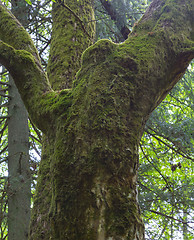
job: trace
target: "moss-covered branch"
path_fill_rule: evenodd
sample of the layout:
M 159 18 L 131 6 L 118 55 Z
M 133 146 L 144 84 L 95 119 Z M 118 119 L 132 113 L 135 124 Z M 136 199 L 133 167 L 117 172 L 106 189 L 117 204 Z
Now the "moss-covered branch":
M 13 77 L 16 84 L 19 90 L 20 94 L 33 121 L 43 132 L 48 132 L 50 128 L 50 124 L 54 126 L 55 122 L 55 118 L 62 113 L 64 114 L 66 109 L 71 105 L 71 90 L 65 90 L 58 92 L 54 92 L 50 87 L 46 73 L 42 69 L 37 63 L 34 56 L 30 53 L 25 50 L 16 50 L 11 46 L 7 44 L 0 40 L 0 61 L 9 71 Z
M 39 59 L 38 53 L 34 45 L 32 40 L 29 35 L 20 23 L 10 11 L 3 5 L 1 1 L 0 2 L 0 39 L 13 47 L 18 50 L 25 50 L 29 52 L 34 55 L 37 61 L 41 61 Z
M 45 107 L 46 104 L 42 105 L 41 103 L 41 99 L 46 97 L 47 93 L 51 91 L 46 74 L 44 72 L 41 68 L 37 63 L 34 56 L 30 53 L 25 50 L 17 50 L 0 40 L 0 61 L 9 71 L 13 77 L 19 90 L 21 95 L 28 110 L 31 116 L 39 127 L 42 128 L 40 123 L 40 119 L 46 114 Z
M 52 90 L 49 83 L 48 78 L 41 65 L 40 59 L 37 51 L 29 35 L 15 17 L 5 8 L 0 1 L 0 63 L 4 65 L 8 69 L 15 81 L 17 87 L 29 113 L 32 119 L 36 124 L 43 132 L 48 131 L 49 127 L 47 124 L 49 124 L 54 121 L 54 116 L 53 112 L 60 112 L 60 108 L 64 106 L 63 111 L 68 104 L 69 107 L 70 101 L 68 97 L 70 92 L 71 91 L 64 91 L 60 94 Z M 63 103 L 61 104 L 63 98 Z
M 65 4 L 61 3 L 53 3 L 52 18 L 53 22 L 52 27 L 52 34 L 50 50 L 50 55 L 47 70 L 49 78 L 51 85 L 54 90 L 60 90 L 66 88 L 70 88 L 72 85 L 72 83 L 75 79 L 76 73 L 79 69 L 81 64 L 81 56 L 84 50 L 92 44 L 93 44 L 95 33 L 95 26 L 93 6 L 93 0 L 82 0 L 78 1 L 66 0 Z
M 130 45 L 134 36 L 137 40 L 136 50 L 138 58 L 143 60 L 145 65 L 147 65 L 147 73 L 144 69 L 144 76 L 142 76 L 142 85 L 147 92 L 148 90 L 153 97 L 151 109 L 152 111 L 165 97 L 182 76 L 185 72 L 187 67 L 194 56 L 194 9 L 193 0 L 173 0 L 175 1 L 167 0 L 154 0 L 138 24 L 134 27 L 133 32 L 125 45 Z M 152 53 L 151 55 L 145 52 L 145 47 Z M 145 56 L 144 60 L 140 55 L 143 51 L 146 56 Z M 143 44 L 139 44 L 141 40 Z M 148 84 L 147 79 L 150 79 Z
M 97 65 L 102 66 L 104 63 L 104 69 L 109 69 L 112 75 L 111 80 L 116 74 L 118 81 L 130 81 L 134 88 L 134 109 L 141 109 L 147 115 L 163 100 L 168 93 L 183 75 L 190 62 L 194 57 L 194 23 L 193 19 L 194 13 L 194 7 L 191 0 L 187 1 L 177 0 L 173 1 L 169 0 L 161 0 L 163 1 L 154 0 L 143 17 L 134 27 L 132 32 L 124 43 L 117 45 L 107 40 L 101 40 L 85 51 L 83 58 L 83 63 L 82 67 L 83 71 L 94 69 Z

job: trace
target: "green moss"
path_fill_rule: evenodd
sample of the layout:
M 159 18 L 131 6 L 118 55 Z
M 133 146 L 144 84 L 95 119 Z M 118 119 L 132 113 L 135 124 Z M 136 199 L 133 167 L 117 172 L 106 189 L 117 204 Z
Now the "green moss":
M 14 18 L 6 9 L 3 5 L 0 5 L 0 23 L 1 21 L 0 28 L 0 39 L 10 45 L 16 49 L 21 49 L 26 50 L 32 53 L 36 54 L 37 57 L 38 55 L 38 53 L 35 47 L 34 46 L 32 41 L 29 35 L 21 25 L 17 22 L 18 21 L 12 18 Z
M 44 135 L 43 134 L 42 160 L 41 158 L 40 168 L 38 176 L 38 181 L 34 198 L 34 204 L 35 206 L 31 216 L 31 229 L 36 229 L 36 231 L 31 231 L 30 233 L 30 237 L 29 239 L 37 240 L 42 239 L 50 239 L 51 233 L 49 214 L 50 203 L 52 195 L 51 181 L 50 166 L 51 161 L 51 157 L 53 153 L 52 144 L 49 147 L 48 144 L 49 138 Z M 42 199 L 40 199 L 40 193 L 41 191 L 41 195 Z
M 82 66 L 73 85 L 72 90 L 57 92 L 47 92 L 42 99 L 44 111 L 49 112 L 54 120 L 51 125 L 52 129 L 48 133 L 48 144 L 52 145 L 52 151 L 46 153 L 50 156 L 48 169 L 52 188 L 51 193 L 48 197 L 50 201 L 49 212 L 53 239 L 88 240 L 97 239 L 101 221 L 107 237 L 129 239 L 135 239 L 137 231 L 143 237 L 143 224 L 136 200 L 136 178 L 138 162 L 138 145 L 146 119 L 160 99 L 163 93 L 167 91 L 174 77 L 172 74 L 179 70 L 180 66 L 176 69 L 176 50 L 180 43 L 180 36 L 163 29 L 162 16 L 156 26 L 151 18 L 146 26 L 142 19 L 128 40 L 121 44 L 115 44 L 108 40 L 101 40 L 86 50 L 82 57 Z M 53 58 L 50 63 L 50 74 L 53 74 L 53 83 L 58 88 L 55 78 L 56 74 L 62 78 L 70 62 L 58 51 L 62 48 L 55 50 L 53 44 Z M 60 57 L 64 58 L 64 64 L 59 62 Z M 162 11 L 171 9 L 171 5 Z M 43 176 L 39 181 L 44 183 Z M 59 63 L 59 69 L 54 69 Z M 63 40 L 59 40 L 59 46 L 59 47 Z M 42 212 L 46 211 L 42 205 Z M 63 70 L 59 71 L 61 65 Z M 61 16 L 57 16 L 62 21 Z M 187 46 L 189 50 L 190 43 Z M 69 41 L 67 45 L 71 45 Z
M 87 47 L 91 45 L 94 35 L 94 22 L 90 21 L 93 19 L 93 12 L 91 3 L 89 0 L 86 4 L 84 1 L 66 1 L 65 4 L 67 4 L 75 14 L 68 10 L 63 7 L 59 7 L 56 3 L 53 10 L 53 26 L 52 33 L 53 31 L 50 53 L 51 57 L 48 63 L 48 73 L 53 89 L 57 90 L 71 87 L 72 82 L 75 78 L 76 73 L 80 67 L 80 61 L 82 53 Z M 87 19 L 88 24 L 83 25 L 83 21 L 82 16 Z M 58 24 L 59 22 L 63 27 L 62 29 Z M 76 7 L 80 4 L 80 8 Z M 77 19 L 75 15 L 79 17 Z
M 58 92 L 48 92 L 45 94 L 41 100 L 42 102 L 42 107 L 44 110 L 45 111 L 50 112 L 50 114 L 54 114 L 56 116 L 61 116 L 61 114 L 65 113 L 67 110 L 71 105 L 72 100 L 71 99 L 71 91 L 70 89 L 66 89 Z
M 115 44 L 111 41 L 107 39 L 104 39 L 97 41 L 95 44 L 88 48 L 83 52 L 82 59 L 82 64 L 85 65 L 89 63 L 90 65 L 90 61 L 94 62 L 94 63 L 98 62 L 102 61 L 101 62 L 105 60 L 107 56 L 108 55 L 114 51 L 117 45 L 118 44 Z

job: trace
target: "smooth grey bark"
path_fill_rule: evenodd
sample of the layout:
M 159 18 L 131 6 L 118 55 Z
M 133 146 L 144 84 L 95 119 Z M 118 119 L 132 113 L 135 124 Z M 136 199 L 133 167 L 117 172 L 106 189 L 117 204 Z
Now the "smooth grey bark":
M 30 219 L 31 190 L 31 182 L 29 160 L 29 139 L 28 118 L 28 114 L 19 93 L 15 84 L 13 80 L 10 75 L 9 80 L 10 87 L 9 90 L 9 94 L 11 97 L 8 110 L 9 111 L 8 132 L 8 150 L 9 154 L 8 161 L 9 181 L 8 200 L 8 239 L 11 240 L 19 240 L 17 239 L 28 240 L 28 235 Z M 17 17 L 24 26 L 26 25 L 26 12 L 27 8 L 25 0 L 12 0 L 12 10 Z
M 8 110 L 10 117 L 8 123 L 8 150 L 9 154 L 8 161 L 9 181 L 8 196 L 8 240 L 18 240 L 20 239 L 24 240 L 28 239 L 28 232 L 30 217 L 31 188 L 31 180 L 29 168 L 29 142 L 28 115 L 14 82 L 10 76 L 10 86 L 9 93 L 11 97 Z

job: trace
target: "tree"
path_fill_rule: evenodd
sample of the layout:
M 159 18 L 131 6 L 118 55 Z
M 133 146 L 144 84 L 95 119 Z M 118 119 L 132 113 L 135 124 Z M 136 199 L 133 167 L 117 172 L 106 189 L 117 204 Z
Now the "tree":
M 31 190 L 31 180 L 29 162 L 29 138 L 28 119 L 28 115 L 22 100 L 13 80 L 10 76 L 9 79 L 9 92 L 10 98 L 8 110 L 9 119 L 8 120 L 8 150 L 9 154 L 8 159 L 9 185 L 8 183 L 8 239 L 13 240 L 22 239 L 24 240 L 28 238 L 28 234 L 30 221 Z M 25 26 L 27 22 L 27 3 L 23 1 L 12 0 L 12 11 L 21 23 Z
M 22 101 L 14 82 L 6 70 L 1 66 L 2 73 L 0 73 L 1 95 L 1 119 L 0 123 L 1 133 L 1 140 L 0 151 L 1 155 L 0 168 L 0 233 L 0 239 L 12 239 L 27 239 L 28 237 L 31 202 L 31 185 L 33 195 L 37 168 L 38 168 L 37 157 L 39 153 L 40 135 L 34 125 L 29 123 L 30 129 L 28 129 L 28 117 Z M 37 26 L 37 21 L 39 25 L 42 18 L 42 13 L 40 4 L 36 5 L 36 2 L 33 2 L 33 6 L 29 7 L 25 0 L 16 1 L 12 0 L 11 5 L 12 12 L 27 30 L 29 32 L 33 31 L 35 43 L 40 42 L 42 35 L 41 29 L 46 29 L 43 20 L 41 26 Z M 41 56 L 46 48 L 44 41 L 39 49 Z M 35 11 L 31 11 L 35 4 L 36 6 Z M 45 22 L 48 16 L 44 15 L 44 20 Z M 30 158 L 28 152 L 30 146 Z M 38 10 L 40 14 L 36 14 Z M 39 17 L 39 21 L 35 20 Z M 7 177 L 8 171 L 9 173 L 9 177 Z M 31 169 L 28 168 L 30 164 Z
M 95 8 L 96 30 L 96 39 L 102 39 L 106 38 L 110 39 L 114 42 L 119 43 L 117 42 L 122 42 L 127 39 L 130 32 L 134 23 L 138 21 L 145 11 L 151 0 L 140 0 L 136 1 L 132 0 L 119 0 L 121 1 L 113 0 L 109 1 L 103 0 L 95 0 Z
M 28 235 L 28 229 L 30 218 L 31 191 L 31 181 L 29 165 L 29 139 L 28 118 L 26 110 L 24 107 L 19 94 L 15 86 L 10 77 L 10 83 L 11 87 L 9 92 L 12 97 L 9 106 L 9 112 L 10 116 L 8 124 L 8 148 L 9 152 L 8 163 L 9 176 L 8 193 L 8 237 L 10 240 L 22 238 L 23 239 L 27 239 Z
M 115 44 L 108 40 L 101 40 L 85 50 L 94 40 L 93 1 L 79 1 L 60 2 L 53 4 L 53 26 L 48 69 L 48 76 L 42 68 L 38 54 L 29 36 L 14 17 L 0 4 L 0 62 L 10 71 L 24 102 L 33 121 L 44 132 L 44 143 L 36 195 L 31 223 L 30 239 L 144 239 L 144 227 L 138 204 L 136 185 L 138 165 L 138 148 L 145 124 L 151 112 L 165 97 L 183 75 L 189 63 L 194 58 L 194 36 L 193 23 L 194 9 L 191 0 L 162 1 L 154 0 L 125 42 L 121 44 Z
M 129 28 L 127 26 L 126 15 L 122 12 L 115 8 L 111 3 L 111 2 L 104 0 L 100 0 L 101 4 L 103 5 L 107 12 L 110 16 L 112 20 L 114 20 L 117 27 L 122 36 L 121 40 L 123 41 L 123 40 L 127 39 L 130 32 Z M 124 9 L 126 7 L 124 3 L 125 2 L 120 1 L 115 3 L 120 3 L 122 5 L 122 9 Z M 117 13 L 120 12 L 121 14 Z

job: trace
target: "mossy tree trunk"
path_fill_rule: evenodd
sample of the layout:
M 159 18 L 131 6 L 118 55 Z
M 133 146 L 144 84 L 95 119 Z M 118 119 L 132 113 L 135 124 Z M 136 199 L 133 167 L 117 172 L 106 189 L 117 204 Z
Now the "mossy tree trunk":
M 189 63 L 194 58 L 194 11 L 193 0 L 154 0 L 142 18 L 124 43 L 120 44 L 115 44 L 108 40 L 101 40 L 84 51 L 81 61 L 81 67 L 79 72 L 81 52 L 92 43 L 94 28 L 92 17 L 92 1 L 87 0 L 83 1 L 67 1 L 60 6 L 55 4 L 53 12 L 53 31 L 50 56 L 47 76 L 41 66 L 38 54 L 29 36 L 12 15 L 0 4 L 0 62 L 5 65 L 12 75 L 33 121 L 44 132 L 44 141 L 43 152 L 31 224 L 30 239 L 103 240 L 144 240 L 144 226 L 140 214 L 137 198 L 137 191 L 136 187 L 138 164 L 138 147 L 145 123 L 153 109 L 160 103 L 183 75 Z

